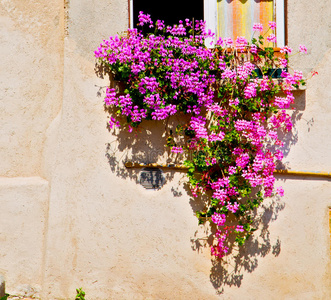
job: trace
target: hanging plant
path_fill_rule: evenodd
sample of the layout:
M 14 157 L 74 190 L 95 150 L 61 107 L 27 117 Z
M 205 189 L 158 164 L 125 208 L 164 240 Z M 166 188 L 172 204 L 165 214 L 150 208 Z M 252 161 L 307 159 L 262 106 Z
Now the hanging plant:
M 249 43 L 244 37 L 239 37 L 235 40 L 219 38 L 212 48 L 206 47 L 205 42 L 206 38 L 213 38 L 214 34 L 205 31 L 205 22 L 185 20 L 174 26 L 167 26 L 160 19 L 154 23 L 149 16 L 140 12 L 138 26 L 153 28 L 155 33 L 144 34 L 136 29 L 128 29 L 126 35 L 112 37 L 102 43 L 95 53 L 100 62 L 111 70 L 115 79 L 124 82 L 124 89 L 120 93 L 111 88 L 106 90 L 105 105 L 116 108 L 116 114 L 110 118 L 109 127 L 124 127 L 130 132 L 144 120 L 163 120 L 180 113 L 190 116 L 189 123 L 178 125 L 175 133 L 169 136 L 167 143 L 173 153 L 183 153 L 188 170 L 187 174 L 193 196 L 206 195 L 208 200 L 203 210 L 196 213 L 200 224 L 209 222 L 216 227 L 214 241 L 211 251 L 214 256 L 221 257 L 228 253 L 230 248 L 229 236 L 234 235 L 235 244 L 242 245 L 255 230 L 252 226 L 254 210 L 267 198 L 276 194 L 283 196 L 282 188 L 274 189 L 275 178 L 273 174 L 276 162 L 282 159 L 283 155 L 280 149 L 284 144 L 279 137 L 281 131 L 288 132 L 292 127 L 291 119 L 285 109 L 289 108 L 294 100 L 292 89 L 305 84 L 300 71 L 288 72 L 288 56 L 292 51 L 288 46 L 281 48 L 282 57 L 275 56 L 274 48 L 264 47 L 264 36 L 260 35 Z M 275 42 L 275 36 L 271 34 L 265 39 L 269 42 Z M 262 24 L 255 24 L 253 29 L 262 32 Z M 282 79 L 274 81 L 272 77 L 276 71 Z M 275 30 L 275 23 L 271 21 L 269 30 Z M 306 48 L 301 45 L 300 52 L 307 52 Z

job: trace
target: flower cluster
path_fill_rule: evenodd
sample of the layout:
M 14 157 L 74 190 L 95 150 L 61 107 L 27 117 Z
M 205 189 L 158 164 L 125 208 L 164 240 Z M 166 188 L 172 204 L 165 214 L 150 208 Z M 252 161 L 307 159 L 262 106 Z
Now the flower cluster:
M 210 32 L 206 33 L 203 21 L 181 21 L 178 25 L 167 26 L 160 19 L 154 23 L 150 17 L 141 12 L 139 16 L 139 25 L 154 28 L 154 33 L 144 34 L 136 29 L 129 29 L 126 36 L 116 36 L 104 41 L 95 52 L 95 56 L 112 71 L 116 79 L 126 82 L 123 91 L 107 88 L 105 104 L 116 108 L 117 116 L 110 119 L 109 127 L 120 127 L 121 116 L 125 117 L 130 132 L 145 119 L 163 120 L 180 112 L 189 115 L 191 119 L 186 123 L 178 125 L 176 133 L 179 137 L 169 136 L 168 143 L 173 153 L 186 155 L 185 163 L 188 168 L 188 176 L 193 196 L 204 194 L 209 196 L 204 209 L 196 213 L 200 224 L 208 220 L 215 228 L 214 244 L 211 249 L 213 256 L 222 257 L 230 251 L 229 236 L 235 234 L 235 242 L 241 246 L 253 232 L 252 211 L 261 204 L 264 198 L 274 194 L 283 195 L 284 191 L 280 188 L 274 189 L 275 179 L 273 175 L 277 160 L 281 160 L 283 156 L 280 148 L 283 144 L 278 137 L 280 130 L 290 131 L 292 127 L 291 119 L 286 110 L 294 102 L 293 89 L 304 82 L 301 72 L 288 70 L 288 56 L 293 50 L 286 46 L 281 49 L 282 57 L 275 57 L 273 48 L 263 48 L 263 35 L 249 43 L 244 37 L 239 37 L 234 41 L 229 38 L 219 38 L 214 48 L 206 48 L 205 39 L 214 35 Z M 272 80 L 273 71 L 282 68 L 282 81 Z M 253 29 L 259 32 L 263 31 L 262 24 L 254 24 Z M 276 37 L 271 33 L 266 39 L 271 42 L 276 42 Z M 274 30 L 276 24 L 269 21 L 269 29 Z M 300 45 L 300 52 L 307 52 L 306 46 Z
M 115 93 L 115 89 L 108 89 L 106 99 L 106 105 L 115 105 L 126 116 L 133 126 L 137 126 L 143 119 L 149 119 L 162 120 L 174 114 L 179 110 L 200 112 L 201 107 L 212 103 L 214 94 L 210 91 L 210 87 L 216 82 L 213 74 L 217 69 L 215 53 L 206 48 L 203 41 L 209 35 L 203 31 L 204 22 L 198 21 L 194 24 L 186 20 L 185 24 L 163 27 L 163 21 L 157 21 L 156 33 L 146 36 L 134 29 L 129 30 L 126 36 L 120 37 L 116 36 L 104 41 L 95 52 L 95 56 L 103 61 L 116 75 L 116 79 L 125 80 L 127 92 L 125 96 Z M 149 16 L 142 13 L 139 16 L 140 25 L 148 24 L 154 27 Z

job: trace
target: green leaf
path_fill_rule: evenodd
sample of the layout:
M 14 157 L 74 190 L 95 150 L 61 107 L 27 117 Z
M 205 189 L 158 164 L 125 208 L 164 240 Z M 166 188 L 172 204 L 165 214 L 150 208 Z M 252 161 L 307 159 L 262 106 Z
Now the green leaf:
M 2 297 L 1 296 L 0 300 L 7 300 L 10 295 L 11 294 L 7 294 L 7 293 Z

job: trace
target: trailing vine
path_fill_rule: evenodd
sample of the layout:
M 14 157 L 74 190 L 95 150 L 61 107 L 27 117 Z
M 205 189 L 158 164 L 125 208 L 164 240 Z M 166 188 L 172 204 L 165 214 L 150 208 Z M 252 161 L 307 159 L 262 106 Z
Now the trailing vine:
M 201 21 L 192 22 L 187 19 L 174 26 L 167 26 L 160 19 L 154 23 L 149 16 L 140 12 L 138 26 L 155 32 L 144 34 L 136 29 L 129 29 L 125 35 L 111 37 L 103 42 L 95 52 L 96 58 L 113 73 L 115 80 L 124 81 L 124 91 L 117 92 L 111 88 L 106 89 L 105 105 L 116 108 L 116 114 L 111 116 L 109 124 L 110 128 L 121 126 L 131 132 L 144 120 L 164 120 L 175 114 L 184 114 L 190 117 L 188 123 L 178 125 L 175 132 L 171 132 L 166 142 L 173 153 L 182 153 L 188 170 L 187 174 L 193 196 L 206 195 L 208 200 L 204 209 L 195 213 L 200 223 L 210 222 L 216 228 L 214 240 L 211 251 L 214 256 L 222 257 L 228 253 L 231 248 L 229 236 L 234 235 L 235 244 L 242 245 L 254 231 L 253 224 L 253 212 L 266 198 L 277 194 L 283 196 L 282 188 L 274 189 L 275 178 L 273 174 L 277 161 L 282 159 L 280 133 L 290 131 L 292 127 L 291 119 L 286 110 L 294 102 L 293 89 L 305 84 L 302 73 L 297 71 L 289 72 L 288 58 L 293 50 L 287 46 L 280 49 L 280 54 L 270 47 L 265 47 L 264 43 L 276 43 L 275 22 L 269 22 L 268 34 L 262 35 L 262 24 L 254 24 L 253 30 L 259 36 L 250 42 L 240 36 L 236 40 L 219 38 L 211 47 L 205 45 L 205 40 L 209 38 L 214 39 L 213 33 L 205 31 L 205 23 Z M 276 80 L 272 77 L 276 72 L 280 73 L 281 80 Z M 300 45 L 299 52 L 308 52 L 304 45 Z

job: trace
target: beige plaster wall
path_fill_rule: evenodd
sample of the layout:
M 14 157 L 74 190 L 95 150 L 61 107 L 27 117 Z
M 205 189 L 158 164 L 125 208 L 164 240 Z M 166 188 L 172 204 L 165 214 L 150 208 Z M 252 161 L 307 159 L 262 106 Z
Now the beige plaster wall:
M 103 109 L 103 87 L 109 85 L 109 79 L 97 77 L 93 52 L 103 39 L 127 29 L 128 20 L 128 2 L 124 0 L 16 1 L 0 0 L 0 22 L 1 52 L 11 59 L 4 60 L 0 73 L 1 122 L 0 147 L 0 206 L 0 271 L 6 277 L 8 291 L 16 291 L 24 284 L 36 290 L 43 299 L 74 299 L 76 287 L 83 287 L 89 299 L 327 299 L 331 296 L 330 275 L 330 245 L 328 209 L 331 205 L 330 181 L 311 178 L 278 177 L 278 184 L 284 187 L 287 196 L 279 200 L 270 199 L 259 212 L 262 218 L 260 229 L 244 249 L 219 263 L 211 260 L 209 247 L 195 239 L 204 236 L 206 228 L 198 226 L 194 213 L 197 203 L 190 201 L 182 184 L 184 173 L 166 172 L 167 184 L 159 191 L 149 191 L 137 184 L 137 172 L 124 169 L 123 162 L 129 157 L 152 163 L 164 150 L 159 137 L 164 125 L 153 122 L 145 123 L 146 132 L 136 138 L 125 133 L 111 134 L 106 130 L 107 116 Z M 310 80 L 307 91 L 297 91 L 299 110 L 293 112 L 296 124 L 293 136 L 286 136 L 286 166 L 293 170 L 331 171 L 331 161 L 329 129 L 331 108 L 330 78 L 331 42 L 330 4 L 328 0 L 315 2 L 294 0 L 288 2 L 288 43 L 294 48 L 303 43 L 310 49 L 307 56 L 293 56 L 292 63 L 307 74 L 312 70 L 319 71 L 319 76 Z
M 29 289 L 35 293 L 39 293 L 41 290 L 45 250 L 45 242 L 44 235 L 47 228 L 48 199 L 49 195 L 49 186 L 47 181 L 38 177 L 17 177 L 13 178 L 0 178 L 0 205 L 1 209 L 0 214 L 0 273 L 5 277 L 7 290 L 11 292 L 18 293 L 23 289 Z
M 46 137 L 45 133 L 51 122 L 59 112 L 62 100 L 63 64 L 63 14 L 61 10 L 63 5 L 62 1 L 56 0 L 44 1 L 0 0 L 0 28 L 2 61 L 0 72 L 0 115 L 0 125 L 1 129 L 0 142 L 0 175 L 8 177 L 21 176 L 42 176 L 42 152 Z

